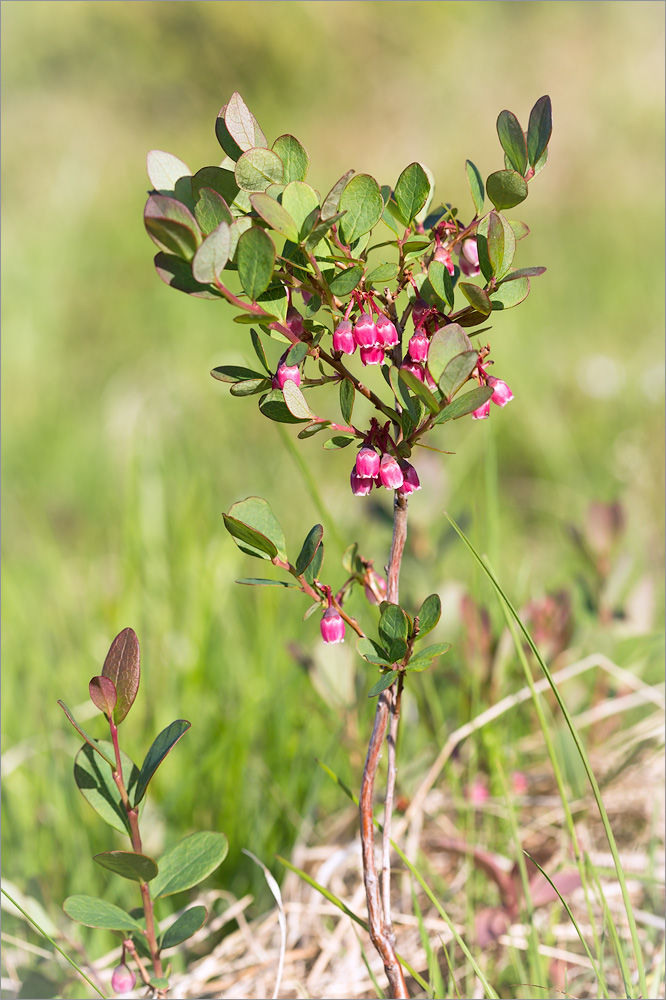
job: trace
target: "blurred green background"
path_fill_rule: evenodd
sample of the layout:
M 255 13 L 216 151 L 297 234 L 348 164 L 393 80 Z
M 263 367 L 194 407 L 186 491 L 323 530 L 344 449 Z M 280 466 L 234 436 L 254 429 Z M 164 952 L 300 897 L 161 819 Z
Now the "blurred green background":
M 91 891 L 127 901 L 127 888 L 89 862 L 93 852 L 121 845 L 81 799 L 70 776 L 78 743 L 55 700 L 82 707 L 113 635 L 132 624 L 142 644 L 140 697 L 124 728 L 125 750 L 140 760 L 157 731 L 179 716 L 194 724 L 153 783 L 151 851 L 197 828 L 222 829 L 232 844 L 217 884 L 268 899 L 243 846 L 269 861 L 341 801 L 313 762 L 320 756 L 356 788 L 374 706 L 365 697 L 369 681 L 351 649 L 321 650 L 316 615 L 301 626 L 302 597 L 236 587 L 233 580 L 261 570 L 226 535 L 220 513 L 252 493 L 269 498 L 295 555 L 308 528 L 324 517 L 330 583 L 341 584 L 340 553 L 353 540 L 381 567 L 390 544 L 390 499 L 369 506 L 348 493 L 349 452 L 323 452 L 318 437 L 296 444 L 322 495 L 323 516 L 277 426 L 259 418 L 255 399 L 235 400 L 207 374 L 216 364 L 250 362 L 249 337 L 224 304 L 187 298 L 159 282 L 142 222 L 148 149 L 168 149 L 195 169 L 222 160 L 213 130 L 217 111 L 238 89 L 270 139 L 291 131 L 312 157 L 308 181 L 324 193 L 349 166 L 390 184 L 414 158 L 428 163 L 437 180 L 437 196 L 472 216 L 463 160 L 472 158 L 484 176 L 503 166 L 494 124 L 500 109 L 511 108 L 526 126 L 530 107 L 545 92 L 553 98 L 554 128 L 547 167 L 514 215 L 532 227 L 515 263 L 547 265 L 525 304 L 497 319 L 490 335 L 496 374 L 510 382 L 516 401 L 484 422 L 460 421 L 432 442 L 457 456 L 424 453 L 418 466 L 425 488 L 414 497 L 402 596 L 414 605 L 436 589 L 445 601 L 445 617 L 435 638 L 461 642 L 457 600 L 463 586 L 490 604 L 491 596 L 440 513 L 447 508 L 488 554 L 517 604 L 558 588 L 571 588 L 577 609 L 575 642 L 583 653 L 597 648 L 632 666 L 638 641 L 599 626 L 575 588 L 579 564 L 566 525 L 580 525 L 591 500 L 621 501 L 627 518 L 620 591 L 657 579 L 646 599 L 660 607 L 663 542 L 663 4 L 608 2 L 6 2 L 2 3 L 3 339 L 3 875 L 42 902 L 56 920 L 66 894 Z M 401 778 L 406 792 L 449 730 L 488 694 L 471 688 L 456 650 L 409 702 Z M 661 623 L 648 615 L 641 655 L 646 676 L 660 668 L 654 641 Z

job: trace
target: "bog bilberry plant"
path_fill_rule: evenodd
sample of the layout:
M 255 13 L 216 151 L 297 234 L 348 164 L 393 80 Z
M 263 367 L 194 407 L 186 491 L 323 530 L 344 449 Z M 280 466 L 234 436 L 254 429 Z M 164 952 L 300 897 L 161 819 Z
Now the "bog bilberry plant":
M 450 647 L 446 644 L 421 645 L 441 616 L 440 598 L 428 595 L 415 614 L 399 604 L 399 576 L 406 538 L 409 495 L 421 488 L 415 451 L 435 427 L 465 417 L 488 418 L 491 402 L 503 408 L 514 396 L 507 383 L 491 374 L 491 346 L 482 340 L 491 317 L 526 300 L 532 278 L 543 273 L 544 267 L 512 268 L 517 245 L 529 232 L 527 225 L 504 214 L 526 200 L 531 182 L 545 165 L 551 130 L 551 100 L 545 95 L 532 108 L 526 133 L 513 113 L 503 110 L 496 123 L 505 165 L 484 180 L 470 160 L 465 165 L 473 206 L 471 217 L 448 203 L 435 204 L 433 174 L 420 162 L 409 163 L 393 186 L 380 184 L 369 174 L 347 171 L 323 198 L 306 180 L 310 157 L 293 135 L 280 135 L 270 147 L 257 121 L 237 92 L 216 117 L 216 136 L 226 155 L 219 166 L 206 166 L 193 173 L 183 161 L 161 150 L 148 153 L 148 173 L 152 186 L 144 213 L 146 230 L 159 249 L 154 265 L 163 282 L 190 295 L 225 301 L 236 309 L 235 322 L 248 326 L 256 367 L 221 365 L 212 372 L 237 397 L 256 395 L 260 412 L 270 420 L 300 425 L 299 439 L 325 434 L 325 449 L 359 448 L 350 466 L 351 493 L 360 498 L 382 488 L 393 493 L 393 537 L 384 579 L 352 544 L 342 560 L 347 577 L 337 590 L 323 578 L 323 528 L 318 523 L 309 531 L 294 561 L 289 559 L 283 530 L 266 500 L 253 496 L 231 505 L 224 524 L 243 553 L 269 561 L 292 578 L 287 584 L 312 600 L 306 615 L 321 612 L 321 638 L 326 644 L 343 642 L 347 629 L 356 634 L 356 650 L 380 675 L 367 694 L 379 698 L 361 784 L 360 813 L 363 864 L 371 938 L 383 961 L 393 997 L 408 997 L 402 966 L 396 954 L 390 903 L 390 831 L 396 770 L 395 751 L 403 687 L 409 674 L 427 669 Z M 375 855 L 373 801 L 377 768 L 385 738 L 388 756 L 380 870 Z M 377 628 L 361 624 L 344 607 L 352 587 L 361 586 L 369 602 L 380 607 Z M 326 384 L 338 387 L 340 416 L 319 413 L 316 390 Z M 354 402 L 360 394 L 375 411 L 365 426 L 354 419 Z M 268 364 L 264 337 L 285 345 L 277 366 Z M 246 585 L 284 585 L 273 579 L 246 578 Z M 365 370 L 374 367 L 382 374 L 367 386 Z M 493 208 L 483 213 L 486 196 Z
M 125 993 L 133 989 L 137 978 L 128 961 L 136 968 L 143 984 L 157 997 L 167 997 L 169 971 L 163 967 L 162 952 L 190 938 L 205 922 L 207 914 L 205 906 L 195 905 L 185 910 L 164 932 L 160 932 L 155 917 L 155 903 L 164 897 L 192 888 L 217 869 L 227 855 L 228 845 L 225 835 L 217 832 L 194 833 L 176 844 L 157 861 L 143 852 L 140 817 L 149 784 L 162 761 L 190 727 L 190 722 L 176 719 L 158 735 L 150 747 L 140 769 L 121 749 L 117 732 L 136 699 L 140 678 L 140 651 L 136 633 L 127 627 L 113 640 L 100 674 L 89 681 L 90 699 L 109 724 L 110 741 L 97 740 L 83 729 L 63 702 L 59 702 L 70 722 L 85 741 L 75 760 L 74 775 L 77 786 L 89 803 L 107 824 L 130 838 L 132 851 L 111 850 L 95 855 L 94 860 L 102 867 L 124 878 L 138 883 L 142 908 L 129 912 L 104 899 L 86 895 L 69 896 L 64 903 L 64 911 L 73 919 L 85 925 L 119 932 L 122 936 L 122 960 L 112 973 L 111 986 L 116 993 Z

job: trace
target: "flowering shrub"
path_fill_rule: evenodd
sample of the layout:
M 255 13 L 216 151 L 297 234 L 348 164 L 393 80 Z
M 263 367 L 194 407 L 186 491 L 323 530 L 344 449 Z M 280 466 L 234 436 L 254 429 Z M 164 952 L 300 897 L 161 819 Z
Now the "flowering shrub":
M 552 124 L 550 99 L 544 95 L 532 108 L 526 133 L 512 112 L 502 111 L 496 123 L 505 163 L 484 181 L 474 163 L 465 161 L 474 214 L 436 200 L 434 178 L 426 165 L 412 161 L 391 186 L 349 169 L 323 197 L 306 180 L 310 163 L 305 147 L 292 135 L 282 134 L 270 145 L 254 116 L 236 92 L 216 117 L 216 135 L 225 155 L 220 163 L 193 171 L 169 152 L 153 151 L 147 157 L 152 186 L 143 215 L 147 232 L 159 250 L 154 260 L 159 277 L 171 287 L 197 297 L 225 301 L 235 309 L 234 321 L 248 327 L 255 368 L 221 365 L 211 372 L 237 397 L 257 396 L 259 410 L 269 420 L 298 425 L 300 440 L 323 434 L 325 449 L 359 448 L 350 470 L 351 494 L 364 498 L 377 486 L 394 492 L 394 534 L 385 581 L 352 545 L 342 561 L 347 577 L 336 592 L 323 578 L 323 527 L 315 524 L 291 562 L 282 529 L 266 500 L 253 496 L 234 504 L 224 516 L 226 528 L 244 553 L 268 561 L 293 578 L 286 584 L 312 599 L 308 614 L 321 611 L 320 629 L 324 643 L 343 642 L 347 625 L 357 635 L 357 652 L 381 674 L 368 695 L 380 697 L 360 794 L 361 830 L 371 937 L 383 960 L 394 997 L 408 996 L 395 951 L 390 916 L 389 829 L 395 771 L 394 752 L 402 689 L 408 672 L 425 670 L 450 647 L 442 642 L 423 648 L 419 642 L 437 625 L 441 609 L 438 595 L 427 596 L 415 615 L 399 606 L 399 572 L 406 534 L 408 496 L 421 488 L 414 451 L 436 427 L 466 417 L 487 418 L 491 401 L 503 408 L 514 397 L 507 383 L 488 373 L 490 348 L 480 337 L 491 329 L 488 320 L 524 301 L 543 267 L 512 267 L 518 243 L 529 234 L 528 226 L 505 215 L 528 198 L 529 185 L 545 165 Z M 381 884 L 375 871 L 372 794 L 381 745 L 388 729 L 390 740 Z M 373 638 L 343 608 L 352 586 L 361 585 L 370 604 L 379 604 L 380 619 Z M 338 387 L 340 415 L 319 413 L 317 389 L 329 383 Z M 353 416 L 357 394 L 370 401 L 375 413 L 364 427 Z M 276 368 L 270 365 L 264 348 L 269 339 L 284 346 Z M 364 383 L 364 368 L 378 367 L 384 382 L 374 389 Z M 282 585 L 274 579 L 248 578 L 239 582 L 249 585 Z

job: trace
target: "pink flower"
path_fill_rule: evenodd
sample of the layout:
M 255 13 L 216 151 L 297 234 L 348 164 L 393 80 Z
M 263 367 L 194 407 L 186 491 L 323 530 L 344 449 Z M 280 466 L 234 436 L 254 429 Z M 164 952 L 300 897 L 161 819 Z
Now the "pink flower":
M 403 362 L 400 369 L 410 372 L 422 382 L 425 381 L 424 369 L 422 365 L 416 362 Z
M 453 276 L 454 272 L 454 265 L 452 259 L 450 250 L 449 250 L 443 246 L 438 246 L 435 252 L 433 259 L 445 265 L 450 275 Z
M 437 384 L 431 374 L 429 369 L 426 366 L 425 371 L 425 383 L 431 390 L 435 390 L 437 388 Z
M 333 349 L 340 352 L 351 355 L 355 352 L 357 345 L 354 337 L 352 324 L 347 319 L 339 323 L 333 334 Z
M 428 354 L 429 344 L 429 340 L 425 333 L 421 331 L 417 331 L 411 338 L 408 344 L 408 352 L 413 361 L 418 362 L 426 361 Z
M 478 408 L 472 412 L 472 418 L 476 420 L 482 419 L 486 419 L 489 417 L 490 407 L 490 398 Z
M 399 343 L 399 338 L 397 330 L 392 321 L 384 315 L 380 315 L 376 321 L 376 327 L 378 336 L 379 344 L 384 347 L 393 347 Z
M 406 496 L 416 491 L 421 489 L 420 482 L 416 470 L 410 463 L 405 460 L 400 460 L 400 467 L 404 477 L 402 485 L 399 492 Z
M 508 402 L 514 399 L 513 393 L 507 383 L 488 374 L 487 379 L 487 384 L 493 388 L 493 395 L 490 397 L 492 402 L 501 407 L 505 406 Z
M 320 628 L 323 641 L 328 644 L 344 642 L 345 632 L 345 623 L 338 611 L 332 607 L 328 607 L 323 615 L 320 624 Z
M 362 313 L 359 317 L 354 326 L 353 331 L 356 342 L 359 347 L 375 347 L 378 343 L 378 337 L 377 328 L 375 323 L 370 315 L 366 313 Z
M 131 991 L 134 987 L 136 980 L 135 974 L 125 964 L 121 964 L 114 969 L 111 980 L 111 986 L 115 993 L 126 993 Z
M 301 379 L 300 371 L 298 366 L 288 366 L 282 360 L 278 367 L 277 371 L 272 380 L 272 387 L 275 389 L 283 389 L 284 385 L 286 381 L 293 381 L 297 387 L 300 385 Z
M 303 318 L 299 312 L 292 306 L 290 306 L 287 312 L 286 325 L 293 334 L 300 339 L 302 338 L 304 331 Z
M 513 791 L 517 795 L 525 795 L 528 790 L 528 780 L 525 774 L 519 771 L 515 771 L 511 774 Z
M 379 364 L 383 362 L 385 355 L 383 346 L 374 346 L 372 347 L 360 347 L 359 352 L 363 366 Z
M 371 478 L 359 477 L 355 469 L 352 469 L 350 477 L 351 488 L 354 495 L 357 496 L 368 496 L 372 490 L 375 480 Z
M 356 476 L 360 479 L 374 479 L 379 475 L 380 465 L 380 455 L 372 448 L 367 446 L 360 449 L 356 457 L 355 470 Z
M 464 240 L 461 248 L 459 260 L 461 270 L 467 277 L 473 277 L 480 274 L 478 251 L 476 237 Z
M 467 797 L 470 802 L 476 805 L 479 805 L 486 801 L 489 797 L 489 792 L 484 780 L 480 777 L 477 777 L 473 783 L 467 787 Z
M 403 486 L 404 478 L 403 473 L 396 459 L 387 453 L 382 456 L 379 471 L 379 477 L 382 484 L 386 489 L 398 489 Z
M 425 301 L 421 299 L 417 299 L 414 304 L 412 310 L 412 317 L 415 328 L 418 328 L 423 322 L 429 313 L 430 312 L 430 308 Z

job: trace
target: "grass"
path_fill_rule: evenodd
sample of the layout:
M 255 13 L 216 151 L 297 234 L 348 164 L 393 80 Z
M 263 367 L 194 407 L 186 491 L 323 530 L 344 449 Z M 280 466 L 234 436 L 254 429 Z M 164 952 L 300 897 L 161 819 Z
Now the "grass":
M 315 439 L 288 447 L 249 400 L 235 400 L 206 373 L 218 363 L 250 363 L 251 349 L 222 306 L 173 294 L 156 279 L 142 222 L 147 149 L 168 148 L 195 167 L 220 160 L 211 122 L 233 89 L 239 89 L 271 136 L 292 131 L 310 151 L 312 184 L 326 190 L 351 164 L 389 183 L 415 157 L 432 166 L 441 197 L 470 206 L 462 164 L 470 156 L 486 174 L 499 165 L 494 118 L 506 106 L 524 118 L 536 97 L 550 92 L 556 116 L 550 161 L 521 214 L 532 230 L 517 263 L 547 265 L 524 306 L 499 318 L 491 335 L 497 373 L 511 384 L 517 400 L 484 425 L 460 422 L 430 442 L 456 457 L 422 451 L 417 459 L 424 490 L 413 499 L 402 594 L 409 607 L 437 589 L 446 609 L 435 640 L 455 642 L 438 673 L 424 674 L 408 695 L 399 755 L 405 792 L 416 789 L 449 734 L 525 684 L 520 664 L 507 645 L 503 615 L 483 570 L 467 558 L 442 512 L 446 508 L 491 562 L 518 608 L 562 590 L 572 605 L 569 658 L 602 654 L 656 692 L 662 676 L 662 605 L 663 525 L 663 232 L 655 223 L 663 204 L 663 8 L 651 4 L 309 3 L 7 3 L 2 5 L 4 275 L 3 296 L 3 874 L 49 913 L 56 927 L 97 955 L 109 946 L 109 936 L 72 928 L 59 909 L 66 894 L 95 891 L 128 906 L 127 888 L 92 868 L 91 854 L 117 846 L 73 787 L 71 759 L 78 745 L 55 701 L 79 706 L 114 634 L 131 624 L 141 639 L 143 672 L 140 697 L 126 725 L 126 750 L 140 760 L 155 734 L 177 716 L 194 724 L 153 784 L 153 852 L 198 828 L 222 829 L 231 841 L 216 887 L 256 895 L 255 913 L 273 904 L 261 873 L 240 851 L 246 846 L 268 865 L 305 835 L 317 838 L 341 799 L 313 760 L 319 756 L 355 790 L 374 707 L 364 698 L 370 680 L 349 649 L 327 660 L 301 598 L 235 586 L 233 580 L 256 572 L 223 530 L 220 513 L 252 493 L 269 498 L 296 553 L 310 525 L 328 518 L 326 566 L 334 568 L 351 540 L 381 566 L 391 538 L 388 505 L 353 503 L 348 491 L 349 453 L 324 453 Z M 473 774 L 548 771 L 533 709 L 526 702 L 492 724 L 492 741 L 476 736 L 447 770 L 446 779 L 459 798 Z M 620 779 L 646 761 L 648 708 L 636 705 L 583 730 L 591 758 L 614 737 L 613 765 Z M 618 500 L 627 519 L 605 575 L 573 544 L 591 502 Z M 591 670 L 567 683 L 565 701 L 574 718 L 626 693 L 619 677 Z M 454 818 L 467 837 L 514 858 L 516 833 L 510 821 L 461 808 Z M 585 786 L 553 703 L 543 705 L 572 803 Z M 81 988 L 20 955 L 37 995 L 84 996 Z M 489 651 L 460 625 L 461 593 L 489 615 Z M 661 856 L 660 834 L 627 809 L 619 835 Z M 470 879 L 468 930 L 488 886 L 477 872 Z M 345 38 L 340 63 L 323 68 L 321 39 Z M 648 996 L 663 988 L 663 963 L 647 970 Z M 656 912 L 661 905 L 659 877 L 641 905 Z M 508 966 L 496 968 L 495 988 L 518 980 Z M 8 932 L 38 943 L 24 925 L 8 917 Z

